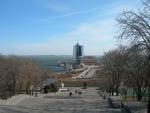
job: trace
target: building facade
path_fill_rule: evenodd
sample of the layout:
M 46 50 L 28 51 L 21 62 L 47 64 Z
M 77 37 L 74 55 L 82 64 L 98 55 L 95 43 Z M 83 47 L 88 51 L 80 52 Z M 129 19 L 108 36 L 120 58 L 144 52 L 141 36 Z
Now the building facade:
M 84 56 L 81 61 L 81 63 L 83 63 L 85 65 L 97 65 L 98 63 L 97 64 L 97 59 L 93 56 Z
M 80 62 L 84 55 L 84 48 L 81 44 L 80 46 L 78 42 L 75 46 L 74 44 L 73 51 L 73 59 L 75 64 L 80 64 Z

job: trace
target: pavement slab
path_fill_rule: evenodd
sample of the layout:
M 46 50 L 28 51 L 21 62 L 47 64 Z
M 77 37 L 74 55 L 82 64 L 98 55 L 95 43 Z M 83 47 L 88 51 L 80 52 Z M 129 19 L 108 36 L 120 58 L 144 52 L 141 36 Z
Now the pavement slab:
M 37 97 L 33 97 L 27 98 L 21 101 L 15 105 L 1 105 L 0 108 L 0 113 L 120 113 L 120 109 L 110 109 L 107 103 L 105 99 L 104 101 L 96 92 L 96 88 L 92 87 L 92 88 L 83 89 L 79 88 L 70 88 L 68 89 L 74 93 L 73 94 L 70 98 L 69 93 L 70 92 L 61 92 L 58 94 L 51 94 L 43 95 L 45 94 L 40 95 Z M 81 91 L 82 93 L 83 94 L 79 95 L 75 93 L 74 92 L 76 89 Z

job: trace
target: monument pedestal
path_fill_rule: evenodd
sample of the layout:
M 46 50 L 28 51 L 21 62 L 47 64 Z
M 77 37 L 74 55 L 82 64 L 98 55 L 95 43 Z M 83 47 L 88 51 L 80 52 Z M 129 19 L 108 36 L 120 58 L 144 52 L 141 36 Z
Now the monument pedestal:
M 59 90 L 59 92 L 67 92 L 68 90 L 69 89 L 64 88 L 64 83 L 62 83 L 62 86 Z

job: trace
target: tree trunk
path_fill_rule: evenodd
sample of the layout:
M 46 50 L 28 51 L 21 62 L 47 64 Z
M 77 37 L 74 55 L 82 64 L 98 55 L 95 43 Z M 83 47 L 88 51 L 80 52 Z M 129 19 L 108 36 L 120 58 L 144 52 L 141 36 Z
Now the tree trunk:
M 150 113 L 150 91 L 149 93 L 149 97 L 148 104 L 148 108 L 147 113 Z
M 127 94 L 125 92 L 125 102 L 126 100 L 126 96 Z

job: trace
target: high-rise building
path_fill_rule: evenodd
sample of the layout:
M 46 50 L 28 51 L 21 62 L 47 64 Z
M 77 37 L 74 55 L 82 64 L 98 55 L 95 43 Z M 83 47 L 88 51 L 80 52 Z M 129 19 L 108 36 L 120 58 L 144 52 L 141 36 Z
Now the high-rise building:
M 78 42 L 75 46 L 74 44 L 73 51 L 73 57 L 75 64 L 80 64 L 80 62 L 84 54 L 84 47 L 81 45 L 78 44 Z

